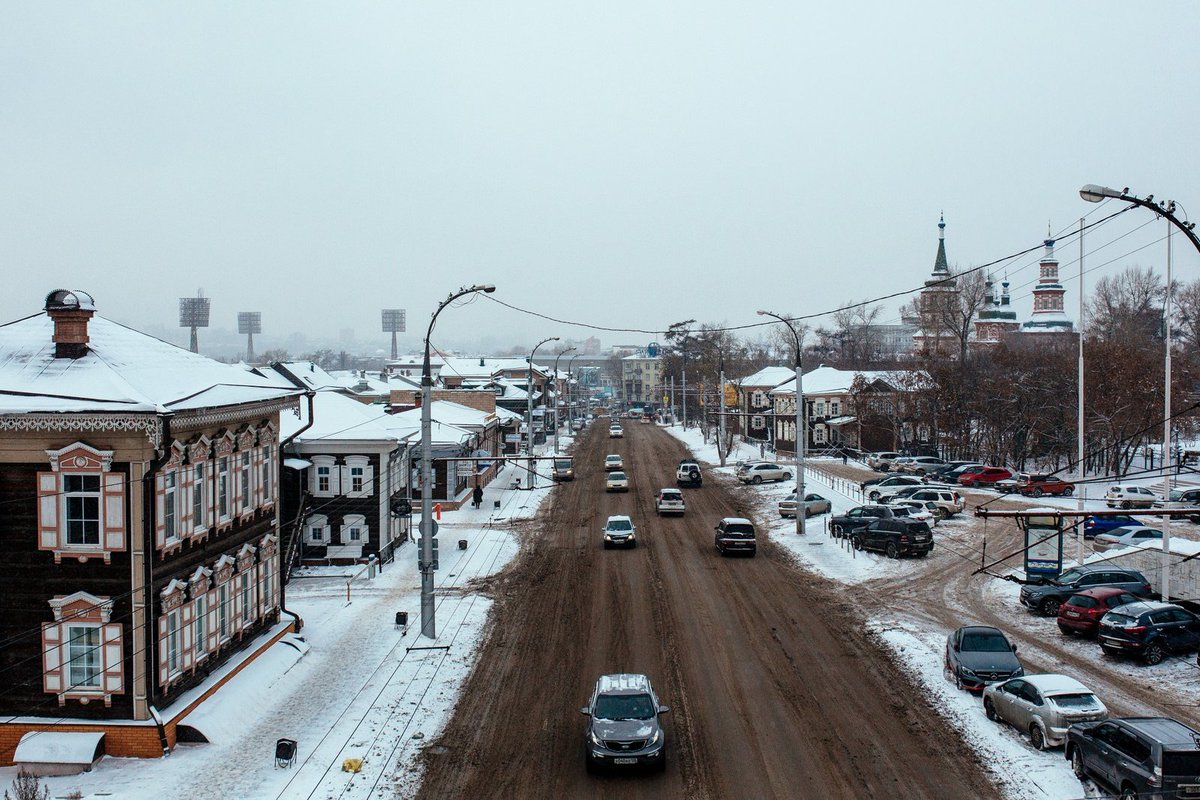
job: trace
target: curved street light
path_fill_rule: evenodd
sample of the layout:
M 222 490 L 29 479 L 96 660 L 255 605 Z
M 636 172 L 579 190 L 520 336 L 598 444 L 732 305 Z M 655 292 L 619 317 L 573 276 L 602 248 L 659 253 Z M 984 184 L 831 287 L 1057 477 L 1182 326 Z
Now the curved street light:
M 796 533 L 802 535 L 805 531 L 806 504 L 805 499 L 805 465 L 806 431 L 804 423 L 804 399 L 802 385 L 802 357 L 801 338 L 791 321 L 780 315 L 764 310 L 758 310 L 756 314 L 771 317 L 783 323 L 791 332 L 795 340 L 795 346 L 796 418 L 795 422 L 796 428 Z
M 526 421 L 527 431 L 527 456 L 528 460 L 529 484 L 530 489 L 536 488 L 536 464 L 534 458 L 534 434 L 532 425 L 533 363 L 534 355 L 541 346 L 552 341 L 559 341 L 559 337 L 547 337 L 535 345 L 529 356 L 528 365 L 527 392 L 527 417 Z
M 578 352 L 568 360 L 568 366 L 567 393 L 568 415 L 568 424 L 573 429 L 573 415 L 574 393 L 571 387 L 571 381 L 573 377 L 573 364 L 575 359 L 583 354 Z
M 431 427 L 431 394 L 432 384 L 430 358 L 430 340 L 438 315 L 452 302 L 468 294 L 481 292 L 492 293 L 496 287 L 490 284 L 465 287 L 451 294 L 439 304 L 431 318 L 424 341 L 424 352 L 421 382 L 421 476 L 422 480 L 419 569 L 421 573 L 421 610 L 422 634 L 432 639 L 436 637 L 434 590 L 432 510 L 433 498 Z
M 1169 471 L 1167 467 L 1170 449 L 1171 409 L 1171 347 L 1172 253 L 1170 232 L 1168 228 L 1167 247 L 1166 278 L 1164 309 L 1165 354 L 1164 359 L 1164 425 L 1162 452 L 1160 463 L 1163 468 L 1163 500 L 1165 509 L 1169 497 L 1170 485 Z M 1098 203 L 1106 199 L 1116 199 L 1145 208 L 1164 218 L 1187 237 L 1200 254 L 1200 241 L 1194 231 L 1195 223 L 1180 220 L 1175 216 L 1176 204 L 1173 200 L 1155 202 L 1152 194 L 1143 199 L 1131 195 L 1127 187 L 1119 191 L 1108 187 L 1089 183 L 1079 190 L 1082 199 L 1088 202 Z M 1167 514 L 1163 519 L 1161 593 L 1164 600 L 1170 600 L 1170 518 Z
M 573 346 L 560 351 L 556 356 L 554 370 L 555 393 L 554 404 L 554 454 L 559 455 L 559 423 L 558 406 L 559 394 L 558 387 L 559 377 L 558 368 L 559 360 L 563 354 L 575 351 L 577 348 Z

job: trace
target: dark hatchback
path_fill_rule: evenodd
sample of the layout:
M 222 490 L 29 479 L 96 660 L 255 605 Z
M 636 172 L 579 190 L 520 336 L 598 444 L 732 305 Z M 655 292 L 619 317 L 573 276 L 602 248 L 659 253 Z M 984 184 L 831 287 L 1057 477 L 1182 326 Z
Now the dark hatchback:
M 1200 648 L 1200 617 L 1174 604 L 1148 601 L 1142 601 L 1118 607 L 1102 617 L 1098 632 L 1098 639 L 1104 652 L 1110 655 L 1140 655 L 1149 665 L 1160 664 L 1168 655 L 1189 652 Z
M 715 546 L 720 555 L 727 555 L 733 553 L 740 553 L 752 557 L 756 554 L 756 538 L 754 526 L 750 520 L 742 518 L 723 518 L 715 529 Z
M 1069 727 L 1064 753 L 1077 777 L 1082 781 L 1091 778 L 1120 793 L 1120 798 L 1177 798 L 1181 800 L 1200 800 L 1200 732 L 1170 718 L 1157 717 L 1111 719 L 1101 722 L 1078 723 Z
M 1118 587 L 1142 598 L 1151 596 L 1152 589 L 1142 572 L 1100 563 L 1091 565 L 1082 565 L 1063 572 L 1059 577 L 1040 584 L 1029 584 L 1022 586 L 1019 597 L 1021 604 L 1046 616 L 1057 616 L 1061 606 L 1070 596 L 1086 589 L 1107 586 Z
M 958 688 L 980 694 L 987 685 L 1024 675 L 1024 670 L 1016 655 L 1017 647 L 1009 641 L 999 629 L 988 626 L 962 626 L 948 637 L 945 656 L 945 669 Z

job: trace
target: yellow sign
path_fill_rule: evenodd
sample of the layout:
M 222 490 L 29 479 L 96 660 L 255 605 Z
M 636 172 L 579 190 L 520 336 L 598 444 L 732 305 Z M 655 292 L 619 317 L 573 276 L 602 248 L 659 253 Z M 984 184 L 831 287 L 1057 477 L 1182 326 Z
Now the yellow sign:
M 727 382 L 724 387 L 725 403 L 726 406 L 736 406 L 738 402 L 738 394 L 736 385 Z

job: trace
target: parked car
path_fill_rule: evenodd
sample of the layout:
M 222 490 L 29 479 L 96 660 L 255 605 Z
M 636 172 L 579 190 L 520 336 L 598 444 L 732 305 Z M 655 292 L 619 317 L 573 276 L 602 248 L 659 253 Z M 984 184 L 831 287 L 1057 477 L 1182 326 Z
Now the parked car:
M 1170 491 L 1164 507 L 1168 510 L 1200 508 L 1200 488 L 1192 488 L 1190 489 L 1175 489 Z M 1200 523 L 1200 514 L 1185 515 L 1181 514 L 1170 514 L 1171 518 L 1179 518 L 1187 515 L 1191 522 Z
M 908 555 L 924 558 L 933 548 L 933 536 L 929 525 L 922 521 L 906 519 L 902 516 L 894 516 L 888 519 L 879 519 L 851 534 L 851 541 L 856 550 L 869 550 L 885 553 L 888 557 L 893 559 Z
M 867 456 L 866 461 L 867 465 L 876 470 L 885 472 L 889 470 L 891 462 L 902 455 L 900 453 L 892 451 L 873 452 Z
M 1127 515 L 1115 515 L 1111 516 L 1089 516 L 1083 521 L 1085 539 L 1093 538 L 1098 534 L 1122 527 L 1142 525 L 1140 521 L 1134 517 Z
M 770 462 L 758 462 L 747 465 L 737 473 L 738 480 L 745 484 L 759 484 L 765 481 L 786 481 L 792 479 L 792 472 L 789 468 Z
M 1064 752 L 1080 782 L 1090 779 L 1119 792 L 1123 800 L 1197 797 L 1195 787 L 1200 784 L 1200 732 L 1172 719 L 1163 717 L 1137 717 L 1078 723 L 1069 728 Z
M 1084 590 L 1105 586 L 1120 588 L 1142 598 L 1149 597 L 1152 592 L 1151 586 L 1142 573 L 1135 570 L 1103 563 L 1077 566 L 1042 584 L 1028 584 L 1021 587 L 1020 602 L 1025 606 L 1047 616 L 1057 616 L 1061 605 L 1072 595 Z
M 1094 550 L 1101 551 L 1115 548 L 1126 547 L 1142 543 L 1161 542 L 1163 537 L 1162 530 L 1139 525 L 1114 528 L 1095 536 L 1093 542 Z
M 992 487 L 998 482 L 1012 477 L 1014 473 L 1009 469 L 1002 467 L 985 467 L 978 469 L 965 471 L 959 475 L 957 481 L 959 485 L 975 488 Z
M 584 734 L 585 763 L 589 772 L 599 768 L 645 766 L 660 770 L 665 768 L 665 734 L 660 716 L 670 711 L 669 707 L 661 704 L 646 675 L 625 673 L 601 675 L 587 703 L 579 710 L 589 718 Z
M 892 487 L 909 486 L 919 486 L 923 484 L 919 477 L 911 476 L 902 476 L 898 475 L 877 480 L 866 482 L 860 486 L 866 494 L 868 499 L 872 501 L 878 500 L 881 494 Z
M 879 519 L 888 519 L 895 516 L 895 512 L 890 508 L 884 505 L 867 505 L 852 508 L 843 515 L 835 516 L 830 520 L 831 532 L 836 537 L 842 537 L 847 536 Z
M 946 462 L 945 465 L 928 473 L 925 477 L 926 482 L 938 482 L 947 481 L 952 483 L 956 482 L 958 475 L 967 468 L 974 467 L 982 467 L 983 465 L 976 461 L 967 460 L 969 461 L 954 461 Z M 954 477 L 950 478 L 951 473 Z
M 571 423 L 571 430 L 574 432 L 578 432 L 582 430 L 585 426 L 585 422 L 582 420 L 576 420 Z
M 1149 665 L 1158 665 L 1169 655 L 1193 651 L 1200 648 L 1200 617 L 1174 604 L 1144 600 L 1115 608 L 1101 618 L 1098 634 L 1098 639 L 1105 653 L 1111 655 L 1127 654 L 1141 656 Z
M 934 487 L 925 487 L 909 495 L 907 499 L 933 503 L 941 512 L 943 518 L 951 517 L 965 510 L 965 500 L 957 491 L 949 489 L 941 489 Z
M 805 504 L 805 517 L 831 512 L 832 507 L 830 501 L 819 495 L 812 493 L 806 493 Z M 786 518 L 795 518 L 797 511 L 796 492 L 794 491 L 778 502 L 778 510 L 781 517 Z
M 679 485 L 684 485 L 698 487 L 702 486 L 703 480 L 700 465 L 695 460 L 689 459 L 683 459 L 678 463 L 676 474 L 676 480 Z
M 1161 502 L 1159 496 L 1142 486 L 1124 484 L 1111 486 L 1105 495 L 1105 500 L 1108 507 L 1125 509 L 1136 508 L 1151 508 L 1157 503 Z
M 605 470 L 607 471 L 623 469 L 623 460 L 621 454 L 608 454 L 605 458 Z
M 1040 497 L 1044 495 L 1069 496 L 1074 493 L 1074 485 L 1051 475 L 1028 473 L 1019 473 L 1012 478 L 997 482 L 995 488 L 1001 491 L 1020 494 L 1024 496 L 1035 497 Z
M 890 471 L 900 473 L 905 473 L 905 465 L 913 461 L 915 457 L 908 455 L 904 455 L 895 458 L 890 462 L 889 467 Z
M 721 520 L 715 529 L 715 545 L 718 552 L 722 555 L 727 555 L 731 553 L 743 553 L 753 557 L 756 553 L 756 538 L 754 526 L 750 520 L 743 518 L 728 517 Z
M 953 680 L 958 688 L 980 694 L 987 685 L 1023 676 L 1023 668 L 1016 655 L 1017 646 L 1009 641 L 999 629 L 988 626 L 971 625 L 960 627 L 948 636 L 945 654 L 945 669 L 948 677 Z
M 683 494 L 678 488 L 663 488 L 659 492 L 656 498 L 656 510 L 659 515 L 670 514 L 675 514 L 684 515 L 686 508 Z
M 1064 745 L 1069 727 L 1080 722 L 1105 720 L 1108 716 L 1108 709 L 1091 690 L 1073 678 L 1058 674 L 1033 674 L 990 685 L 983 690 L 983 702 L 985 714 L 989 720 L 1006 723 L 1029 735 L 1031 744 L 1038 750 Z
M 923 522 L 930 526 L 934 526 L 941 517 L 924 503 L 905 499 L 899 499 L 886 505 L 892 509 L 895 516 L 910 520 Z
M 879 490 L 877 498 L 875 502 L 886 504 L 901 499 L 905 499 L 920 491 L 926 487 L 922 484 L 899 486 L 886 487 Z
M 636 527 L 629 516 L 621 515 L 613 515 L 608 517 L 602 532 L 604 549 L 608 549 L 614 546 L 624 546 L 632 548 L 637 547 Z
M 917 456 L 906 460 L 898 470 L 905 473 L 912 474 L 922 477 L 945 466 L 946 462 L 938 457 L 930 456 Z
M 1118 587 L 1107 586 L 1087 589 L 1071 595 L 1059 608 L 1057 623 L 1061 632 L 1067 635 L 1079 634 L 1090 637 L 1097 634 L 1100 620 L 1107 612 L 1119 606 L 1138 601 L 1142 599 L 1125 589 Z
M 573 462 L 571 458 L 556 458 L 553 462 L 552 472 L 551 476 L 553 481 L 570 481 L 574 479 Z
M 629 487 L 628 480 L 626 473 L 622 471 L 612 471 L 607 473 L 606 480 L 606 492 L 627 492 Z

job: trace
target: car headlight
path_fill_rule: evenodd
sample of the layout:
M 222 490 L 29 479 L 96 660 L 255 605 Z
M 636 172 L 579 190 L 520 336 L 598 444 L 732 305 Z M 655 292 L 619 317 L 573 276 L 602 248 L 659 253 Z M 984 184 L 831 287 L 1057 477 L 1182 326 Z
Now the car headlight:
M 588 738 L 591 744 L 596 747 L 604 747 L 604 743 L 593 731 L 589 731 Z
M 652 737 L 647 741 L 647 746 L 652 746 L 658 743 L 662 738 L 662 728 L 656 730 Z
M 959 666 L 959 671 L 961 675 L 971 677 L 977 677 L 975 672 L 972 670 L 962 666 Z

